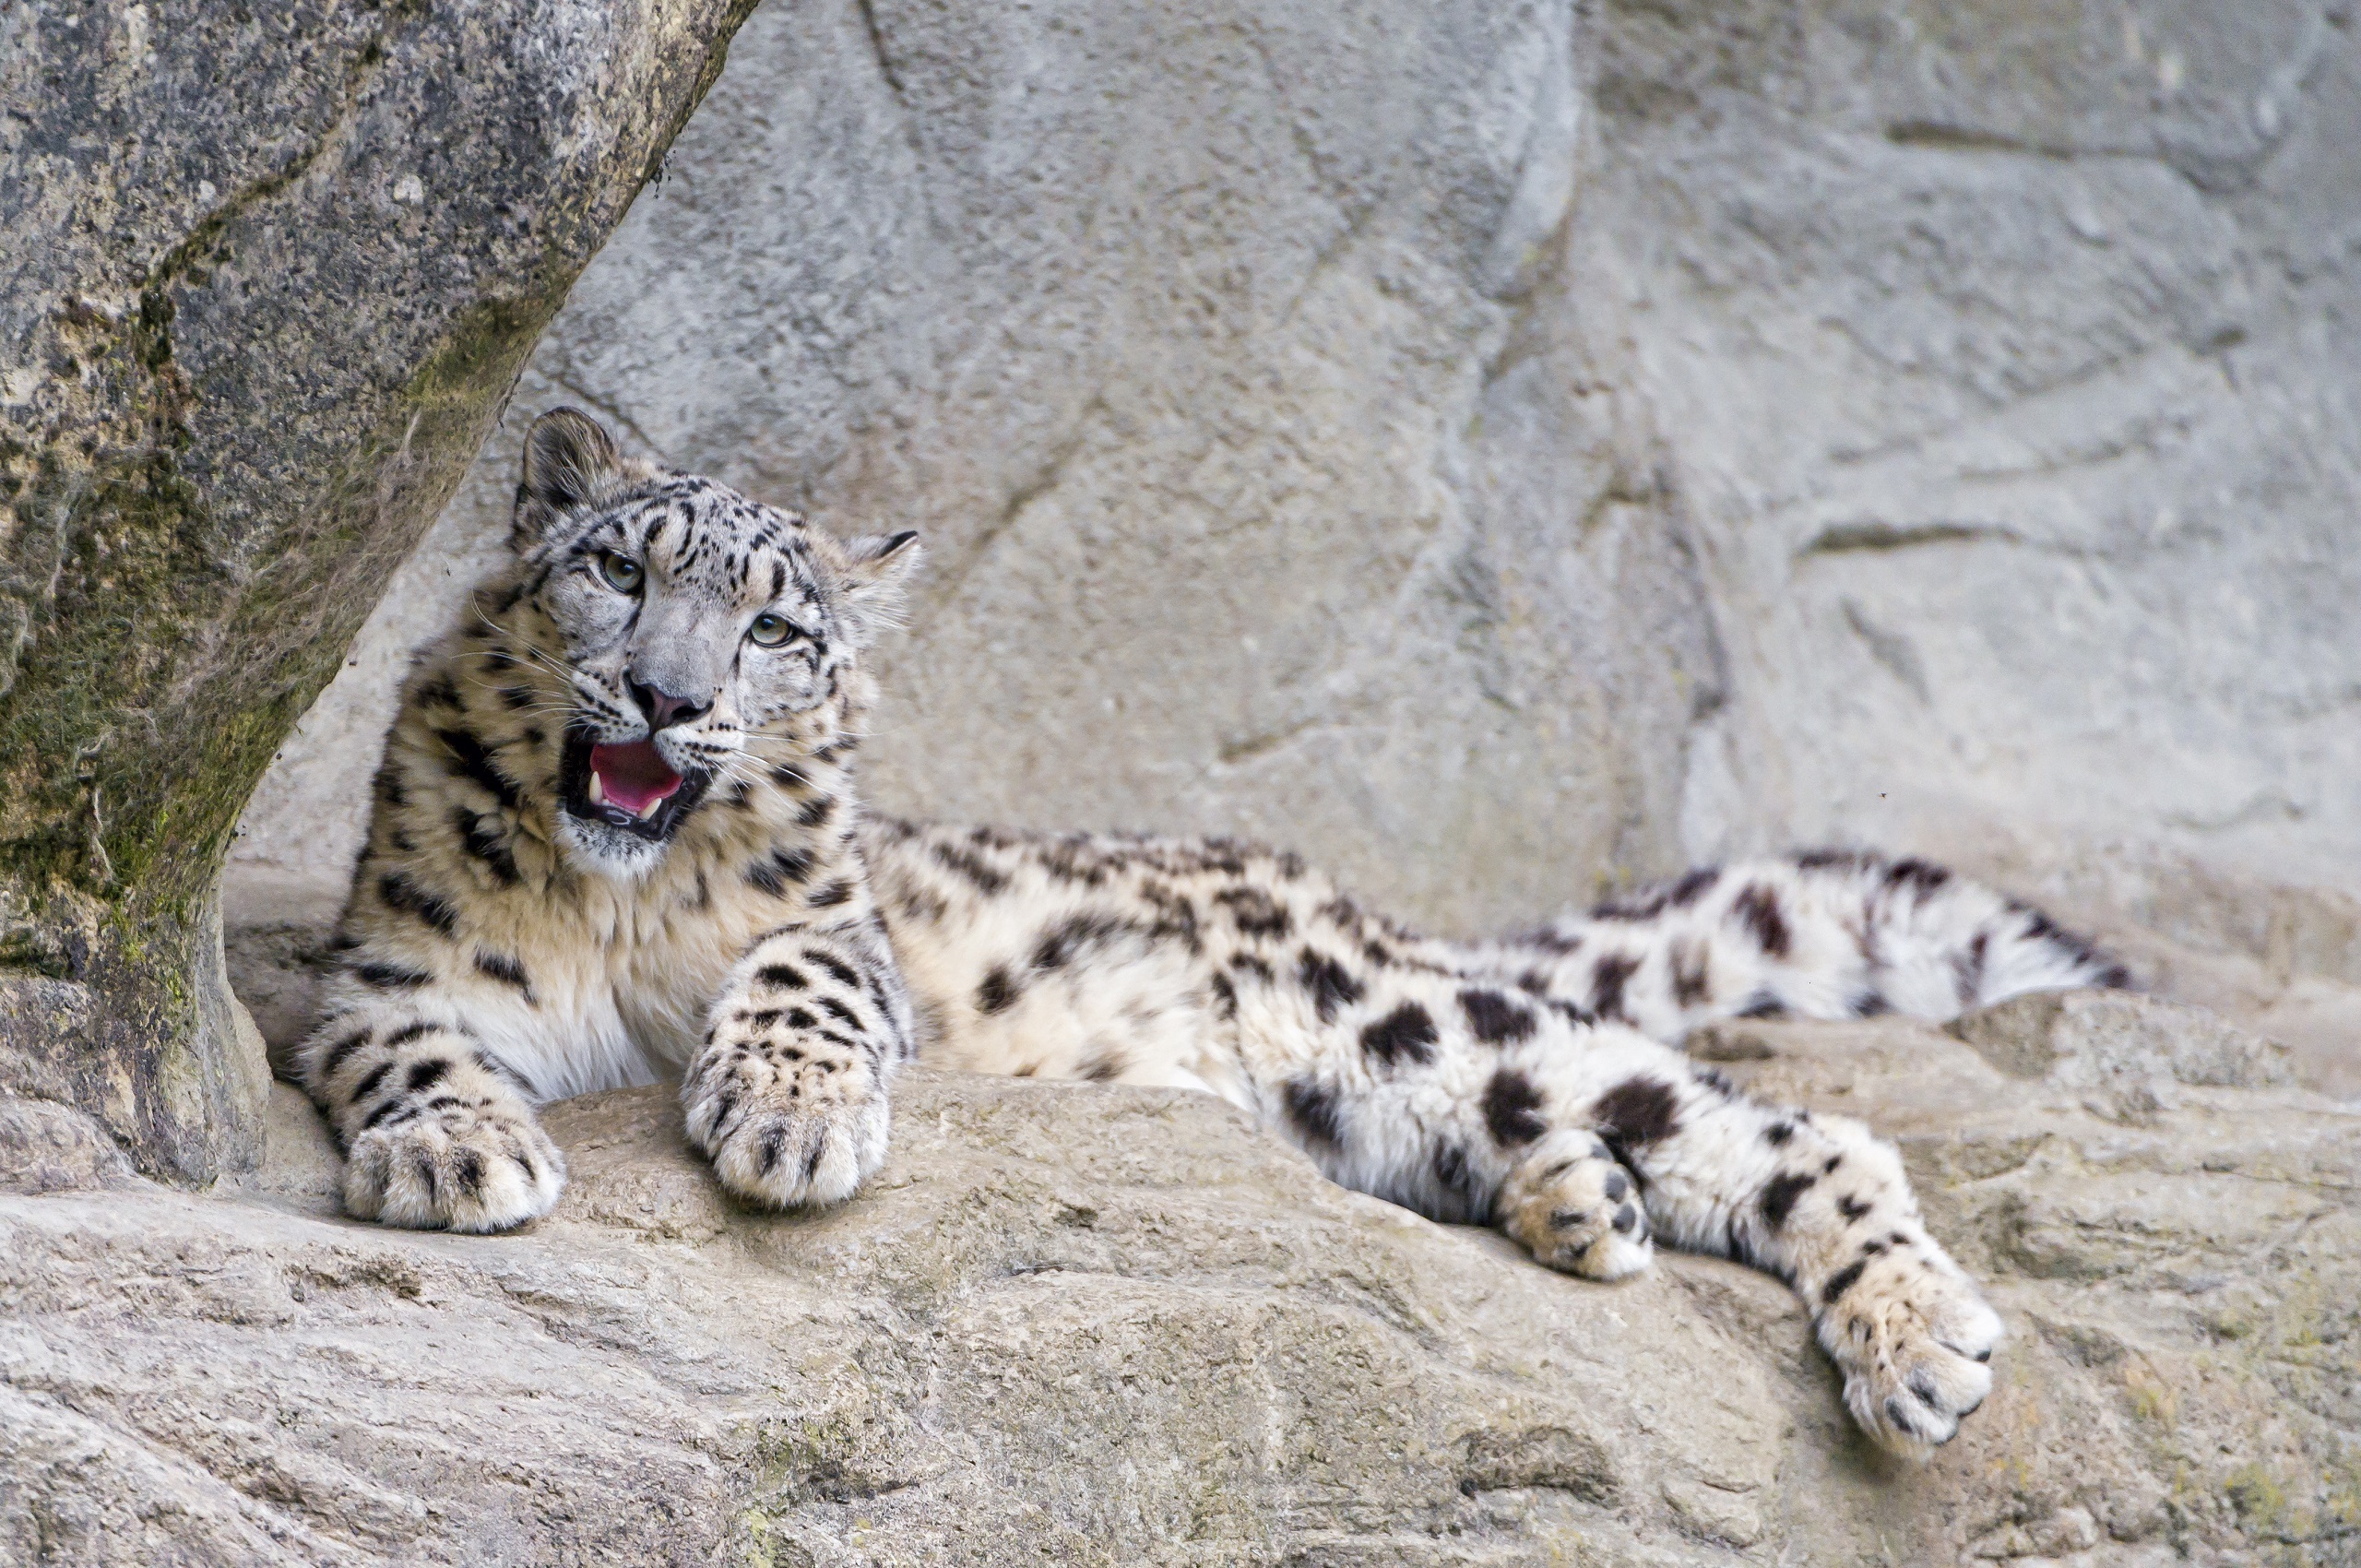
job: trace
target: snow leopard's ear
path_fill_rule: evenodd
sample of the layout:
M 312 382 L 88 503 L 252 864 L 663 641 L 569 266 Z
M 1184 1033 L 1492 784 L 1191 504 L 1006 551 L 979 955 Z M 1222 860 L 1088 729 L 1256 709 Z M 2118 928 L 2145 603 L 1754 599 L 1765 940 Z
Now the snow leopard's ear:
M 916 530 L 907 530 L 888 535 L 864 537 L 844 541 L 839 546 L 844 563 L 838 572 L 845 616 L 852 623 L 859 641 L 865 645 L 882 632 L 899 626 L 906 583 L 923 554 Z
M 571 407 L 558 407 L 540 416 L 527 436 L 512 525 L 512 543 L 522 550 L 541 541 L 556 523 L 570 516 L 595 509 L 626 491 L 635 476 L 635 466 L 626 463 L 605 429 L 592 418 Z

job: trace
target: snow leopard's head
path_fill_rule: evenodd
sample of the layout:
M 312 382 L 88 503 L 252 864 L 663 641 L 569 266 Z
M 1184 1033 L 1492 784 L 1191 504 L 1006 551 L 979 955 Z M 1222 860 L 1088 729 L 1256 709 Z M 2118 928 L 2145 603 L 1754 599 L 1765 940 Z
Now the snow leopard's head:
M 563 680 L 564 741 L 558 762 L 559 840 L 575 859 L 600 871 L 627 875 L 649 867 L 717 789 L 793 780 L 814 755 L 831 756 L 868 700 L 861 654 L 896 615 L 901 584 L 920 553 L 913 532 L 841 541 L 811 528 L 801 516 L 757 503 L 713 481 L 623 458 L 604 428 L 580 411 L 561 408 L 543 414 L 528 435 L 510 542 L 524 569 L 517 587 L 536 631 L 532 657 L 550 684 Z

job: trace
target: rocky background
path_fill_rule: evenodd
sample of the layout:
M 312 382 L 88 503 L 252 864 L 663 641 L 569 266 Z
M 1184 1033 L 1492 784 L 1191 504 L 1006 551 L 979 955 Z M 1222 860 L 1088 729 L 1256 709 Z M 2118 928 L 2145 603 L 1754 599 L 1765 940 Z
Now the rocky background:
M 1444 931 L 1495 929 L 1701 860 L 1830 840 L 1946 855 L 2103 929 L 2160 978 L 2342 1063 L 2361 972 L 2361 552 L 2351 549 L 2361 489 L 2361 39 L 2349 4 L 1660 0 L 1414 6 L 924 6 L 890 0 L 770 0 L 747 25 L 713 94 L 539 346 L 498 433 L 249 808 L 226 888 L 234 962 L 267 1030 L 289 1028 L 278 959 L 330 917 L 361 830 L 362 791 L 401 662 L 498 545 L 523 425 L 560 400 L 599 411 L 641 448 L 852 529 L 917 526 L 933 552 L 909 634 L 892 648 L 868 786 L 885 807 L 958 819 L 1231 831 L 1299 846 L 1370 897 Z

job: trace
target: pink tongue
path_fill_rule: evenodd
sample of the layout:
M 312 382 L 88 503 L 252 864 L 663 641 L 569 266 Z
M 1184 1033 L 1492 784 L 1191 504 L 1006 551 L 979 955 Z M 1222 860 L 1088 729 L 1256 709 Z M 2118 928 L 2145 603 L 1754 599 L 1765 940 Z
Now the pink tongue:
M 595 744 L 590 751 L 589 765 L 598 777 L 606 801 L 638 817 L 679 790 L 682 780 L 663 760 L 652 742 L 643 741 L 623 744 Z

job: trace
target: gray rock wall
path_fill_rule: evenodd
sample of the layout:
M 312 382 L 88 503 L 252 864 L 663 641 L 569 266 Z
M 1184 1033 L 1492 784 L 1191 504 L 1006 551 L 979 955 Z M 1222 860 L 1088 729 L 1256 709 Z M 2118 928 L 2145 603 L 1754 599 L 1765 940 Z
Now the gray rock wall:
M 504 425 L 250 809 L 229 893 L 253 994 L 338 893 L 399 652 L 437 625 L 504 524 L 516 443 L 529 414 L 562 400 L 599 410 L 642 447 L 853 528 L 918 526 L 934 552 L 908 636 L 891 648 L 870 788 L 888 808 L 1021 823 L 1226 829 L 1297 844 L 1371 895 L 1440 928 L 1494 927 L 1695 859 L 1830 838 L 1942 852 L 2104 924 L 2179 987 L 2328 1040 L 2361 972 L 2361 726 L 2352 522 L 2361 493 L 2355 244 L 2361 232 L 2361 53 L 2343 5 L 1670 4 L 1174 7 L 1070 1 L 1017 8 L 772 0 L 740 35 L 728 73 L 536 352 Z
M 2349 6 L 2267 2 L 2249 6 L 1934 5 L 1631 6 L 1606 30 L 1597 92 L 1605 155 L 1573 232 L 1584 289 L 1611 303 L 1693 524 L 1730 670 L 1731 700 L 1692 735 L 1680 837 L 1691 853 L 1851 835 L 2012 858 L 2064 882 L 2072 869 L 2187 938 L 2258 946 L 2235 916 L 2168 885 L 2189 867 L 2254 884 L 2350 890 L 2361 873 L 2361 638 L 2352 635 L 2361 505 L 2360 51 Z M 2361 978 L 2346 958 L 2315 955 L 2314 965 Z

